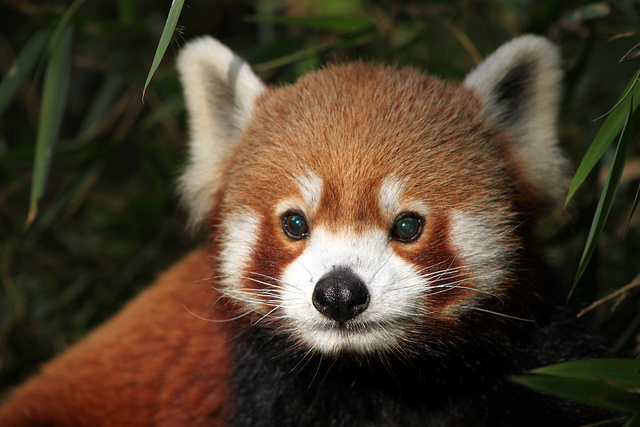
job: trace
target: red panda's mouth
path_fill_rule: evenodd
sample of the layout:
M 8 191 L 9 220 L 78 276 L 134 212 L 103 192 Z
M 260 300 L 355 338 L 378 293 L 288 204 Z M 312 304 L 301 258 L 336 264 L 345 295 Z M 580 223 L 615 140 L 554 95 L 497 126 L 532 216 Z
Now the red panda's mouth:
M 306 347 L 324 354 L 333 355 L 348 353 L 363 355 L 384 352 L 392 352 L 398 349 L 415 331 L 415 326 L 409 322 L 398 319 L 394 321 L 387 320 L 382 322 L 358 319 L 353 319 L 343 322 L 328 319 L 311 325 L 294 325 L 291 329 L 292 336 Z

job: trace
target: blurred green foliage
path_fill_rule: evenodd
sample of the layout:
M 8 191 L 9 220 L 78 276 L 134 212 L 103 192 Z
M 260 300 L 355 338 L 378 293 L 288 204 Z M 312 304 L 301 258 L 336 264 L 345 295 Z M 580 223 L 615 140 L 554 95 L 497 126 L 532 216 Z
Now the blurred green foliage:
M 611 109 L 640 65 L 637 59 L 615 66 L 619 59 L 638 42 L 640 17 L 638 1 L 626 0 L 604 2 L 519 0 L 407 1 L 361 0 L 244 0 L 187 1 L 181 11 L 176 32 L 142 99 L 143 90 L 171 7 L 170 2 L 135 1 L 58 1 L 0 0 L 0 189 L 0 390 L 25 378 L 42 361 L 63 350 L 116 311 L 160 271 L 204 237 L 186 235 L 174 192 L 174 179 L 184 159 L 185 124 L 183 100 L 172 61 L 183 40 L 210 33 L 249 60 L 264 80 L 272 84 L 293 81 L 300 75 L 327 62 L 354 59 L 416 67 L 450 80 L 461 79 L 481 58 L 512 37 L 529 32 L 546 35 L 561 47 L 566 69 L 565 94 L 560 123 L 564 148 L 577 165 L 603 122 L 594 121 Z M 631 216 L 640 178 L 639 138 L 633 135 L 616 197 L 572 302 L 581 308 L 631 283 L 640 271 L 640 215 Z M 551 209 L 539 225 L 550 257 L 568 289 L 573 281 L 613 154 L 612 146 L 586 178 L 567 209 Z M 589 312 L 586 316 L 613 349 L 623 357 L 639 353 L 640 346 L 639 281 Z M 37 166 L 34 157 L 39 149 L 46 166 Z M 38 213 L 29 217 L 30 197 Z M 41 194 L 30 194 L 41 181 Z

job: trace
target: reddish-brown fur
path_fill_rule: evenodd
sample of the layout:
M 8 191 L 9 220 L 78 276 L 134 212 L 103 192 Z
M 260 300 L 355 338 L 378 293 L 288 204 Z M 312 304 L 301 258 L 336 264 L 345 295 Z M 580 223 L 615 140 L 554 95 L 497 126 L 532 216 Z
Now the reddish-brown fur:
M 227 336 L 229 323 L 205 321 L 201 318 L 216 320 L 222 317 L 210 309 L 217 296 L 211 287 L 210 262 L 206 253 L 200 250 L 189 255 L 160 277 L 156 284 L 133 301 L 120 313 L 62 356 L 45 366 L 41 374 L 25 384 L 0 408 L 0 423 L 3 427 L 42 426 L 140 426 L 159 425 L 168 426 L 223 425 L 232 409 Z M 217 304 L 216 311 L 221 311 L 225 305 Z

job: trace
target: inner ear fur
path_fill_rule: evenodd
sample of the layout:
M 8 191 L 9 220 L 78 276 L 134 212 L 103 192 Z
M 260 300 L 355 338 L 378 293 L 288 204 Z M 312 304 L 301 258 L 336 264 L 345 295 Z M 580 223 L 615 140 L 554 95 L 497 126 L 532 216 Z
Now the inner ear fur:
M 265 86 L 255 74 L 247 63 L 218 41 L 210 37 L 202 37 L 184 45 L 178 58 L 177 65 L 184 91 L 185 101 L 189 119 L 189 158 L 188 163 L 179 181 L 180 195 L 190 214 L 190 226 L 195 227 L 202 223 L 206 216 L 211 211 L 214 201 L 214 196 L 219 188 L 225 161 L 251 118 L 256 98 L 265 91 Z
M 559 148 L 557 124 L 559 102 L 562 96 L 561 81 L 563 77 L 558 49 L 548 40 L 540 36 L 527 35 L 515 39 L 503 45 L 474 69 L 465 79 L 464 86 L 474 90 L 483 102 L 486 117 L 506 133 L 512 146 L 512 151 L 521 167 L 526 178 L 538 189 L 539 193 L 557 200 L 562 198 L 566 189 L 567 179 L 567 163 Z

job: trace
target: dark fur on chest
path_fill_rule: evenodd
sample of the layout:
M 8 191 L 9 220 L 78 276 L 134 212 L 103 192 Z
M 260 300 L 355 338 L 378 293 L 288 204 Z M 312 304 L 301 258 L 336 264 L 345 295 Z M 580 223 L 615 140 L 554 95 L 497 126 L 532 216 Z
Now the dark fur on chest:
M 426 343 L 424 348 L 411 348 L 405 356 L 388 355 L 372 356 L 364 360 L 311 355 L 293 350 L 288 338 L 266 327 L 248 326 L 240 333 L 236 344 L 234 386 L 236 390 L 236 406 L 232 424 L 236 426 L 519 426 L 576 426 L 607 418 L 610 414 L 534 392 L 510 381 L 510 376 L 537 367 L 562 361 L 603 355 L 604 350 L 583 324 L 564 308 L 540 304 L 537 323 L 517 323 L 509 328 L 509 337 L 499 343 L 481 330 L 469 335 L 479 336 L 478 340 L 451 340 L 446 349 L 441 344 L 438 353 L 430 349 L 438 343 Z

